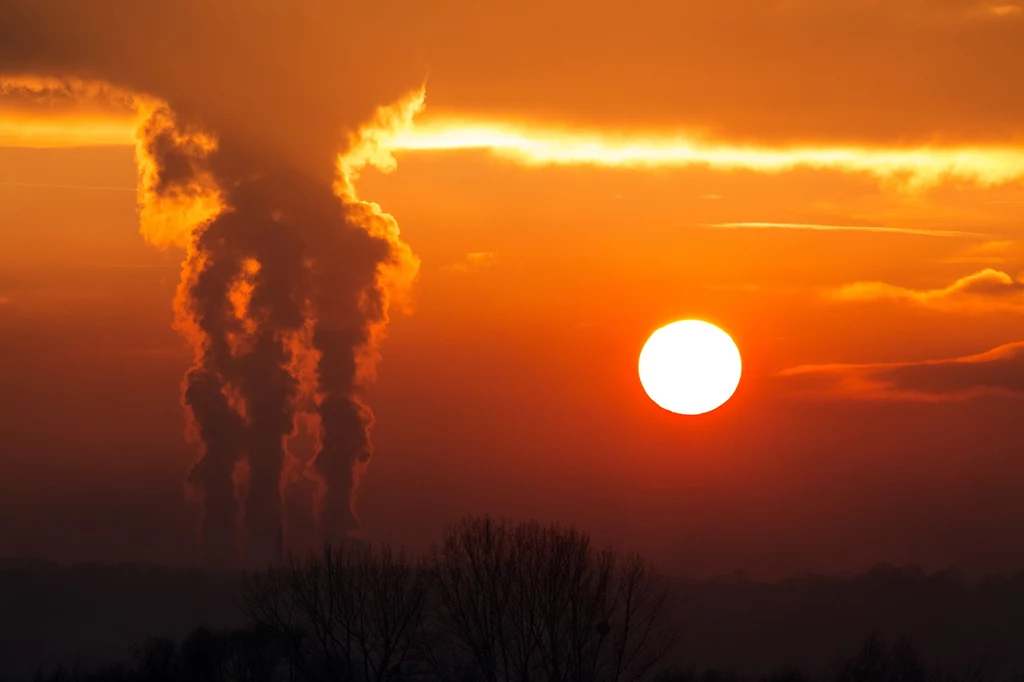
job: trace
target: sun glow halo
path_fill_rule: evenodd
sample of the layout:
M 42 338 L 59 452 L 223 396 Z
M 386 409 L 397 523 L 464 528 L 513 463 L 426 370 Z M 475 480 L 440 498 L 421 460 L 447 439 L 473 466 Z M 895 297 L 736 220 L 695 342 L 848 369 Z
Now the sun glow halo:
M 639 373 L 641 384 L 650 398 L 661 407 L 676 414 L 697 415 L 712 411 L 730 399 L 739 384 L 742 368 L 739 350 L 728 334 L 714 325 L 698 320 L 683 320 L 665 326 L 653 333 L 644 346 L 639 357 Z

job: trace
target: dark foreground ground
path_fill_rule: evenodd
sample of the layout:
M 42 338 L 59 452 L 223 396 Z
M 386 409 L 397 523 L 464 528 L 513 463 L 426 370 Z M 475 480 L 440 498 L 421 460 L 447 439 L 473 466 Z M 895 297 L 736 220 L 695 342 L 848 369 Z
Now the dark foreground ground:
M 869 634 L 888 639 L 909 638 L 924 661 L 961 679 L 1019 680 L 1024 673 L 1024 573 L 970 582 L 953 573 L 926 574 L 914 569 L 883 567 L 854 577 L 800 577 L 776 583 L 762 583 L 735 577 L 706 580 L 675 579 L 672 583 L 672 614 L 681 636 L 680 645 L 666 665 L 699 670 L 722 669 L 752 678 L 794 666 L 813 677 L 829 676 L 838 660 L 855 654 Z M 60 664 L 90 667 L 130 658 L 134 646 L 157 634 L 179 640 L 200 625 L 216 629 L 238 628 L 246 622 L 239 603 L 240 575 L 134 565 L 61 567 L 47 562 L 0 561 L 0 679 L 28 679 L 39 669 L 49 670 Z

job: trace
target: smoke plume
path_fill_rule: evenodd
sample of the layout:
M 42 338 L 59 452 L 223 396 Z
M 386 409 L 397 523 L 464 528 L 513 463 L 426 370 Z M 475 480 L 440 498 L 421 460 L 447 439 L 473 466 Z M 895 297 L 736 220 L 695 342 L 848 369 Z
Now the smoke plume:
M 359 200 L 351 184 L 361 165 L 393 162 L 379 147 L 383 128 L 408 121 L 423 103 L 412 40 L 392 27 L 398 3 L 355 4 L 318 0 L 287 3 L 270 0 L 152 0 L 142 3 L 129 0 L 0 0 L 0 71 L 10 92 L 124 100 L 138 115 L 137 150 L 141 231 L 152 244 L 185 248 L 182 278 L 174 304 L 176 328 L 192 343 L 196 356 L 181 385 L 190 431 L 202 452 L 187 478 L 203 498 L 202 552 L 214 565 L 263 564 L 275 556 L 278 533 L 285 523 L 282 500 L 289 470 L 315 479 L 320 489 L 318 513 L 324 540 L 335 540 L 358 526 L 353 504 L 354 486 L 370 454 L 371 411 L 360 399 L 361 390 L 372 377 L 392 293 L 415 276 L 417 261 L 400 239 L 396 223 L 376 205 Z M 316 425 L 315 451 L 310 461 L 296 461 L 286 447 L 299 422 Z M 238 543 L 238 523 L 245 527 L 244 544 Z

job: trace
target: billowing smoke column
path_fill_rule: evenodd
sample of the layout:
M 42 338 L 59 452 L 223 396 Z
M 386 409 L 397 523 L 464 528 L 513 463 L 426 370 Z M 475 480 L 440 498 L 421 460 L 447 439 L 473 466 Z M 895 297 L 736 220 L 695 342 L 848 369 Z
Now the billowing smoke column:
M 335 540 L 358 526 L 353 507 L 354 484 L 370 453 L 371 412 L 358 395 L 372 374 L 393 284 L 410 281 L 417 266 L 390 216 L 356 197 L 351 181 L 360 164 L 381 160 L 372 135 L 359 137 L 366 124 L 410 117 L 422 102 L 422 93 L 400 100 L 420 79 L 410 55 L 400 53 L 411 42 L 388 32 L 389 7 L 380 1 L 364 7 L 321 0 L 287 3 L 270 0 L 152 0 L 142 3 L 131 0 L 0 0 L 0 74 L 21 78 L 22 91 L 124 92 L 139 114 L 137 156 L 140 172 L 140 209 L 143 234 L 156 244 L 185 246 L 186 256 L 175 306 L 176 326 L 195 348 L 195 361 L 184 379 L 182 394 L 191 433 L 201 443 L 201 455 L 188 477 L 203 498 L 202 553 L 212 565 L 235 566 L 244 552 L 236 540 L 243 524 L 245 563 L 258 566 L 274 558 L 283 516 L 284 471 L 297 469 L 318 481 L 321 491 L 318 513 L 324 540 Z M 286 447 L 300 417 L 318 425 L 313 461 L 294 462 Z M 398 108 L 379 110 L 379 104 L 396 101 Z

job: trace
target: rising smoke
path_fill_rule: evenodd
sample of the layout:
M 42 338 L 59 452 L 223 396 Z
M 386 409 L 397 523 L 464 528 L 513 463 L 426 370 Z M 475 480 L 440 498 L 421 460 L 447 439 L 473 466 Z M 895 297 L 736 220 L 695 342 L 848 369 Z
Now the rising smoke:
M 351 183 L 361 164 L 390 160 L 374 144 L 379 137 L 360 132 L 408 119 L 422 103 L 422 91 L 408 95 L 422 81 L 408 36 L 396 35 L 388 2 L 362 6 L 322 0 L 289 3 L 270 0 L 91 0 L 0 0 L 0 70 L 11 92 L 125 99 L 137 112 L 140 217 L 143 236 L 161 247 L 176 244 L 187 251 L 175 306 L 175 326 L 192 344 L 196 357 L 181 386 L 191 435 L 200 442 L 201 455 L 187 478 L 203 498 L 202 553 L 213 565 L 262 564 L 274 558 L 279 530 L 289 533 L 282 503 L 290 472 L 316 483 L 321 539 L 333 541 L 358 527 L 353 498 L 355 484 L 371 452 L 369 432 L 374 417 L 359 395 L 372 376 L 392 292 L 415 275 L 417 262 L 399 238 L 396 222 L 375 205 L 358 199 Z M 287 446 L 299 423 L 313 426 L 315 445 L 309 459 L 297 461 Z

